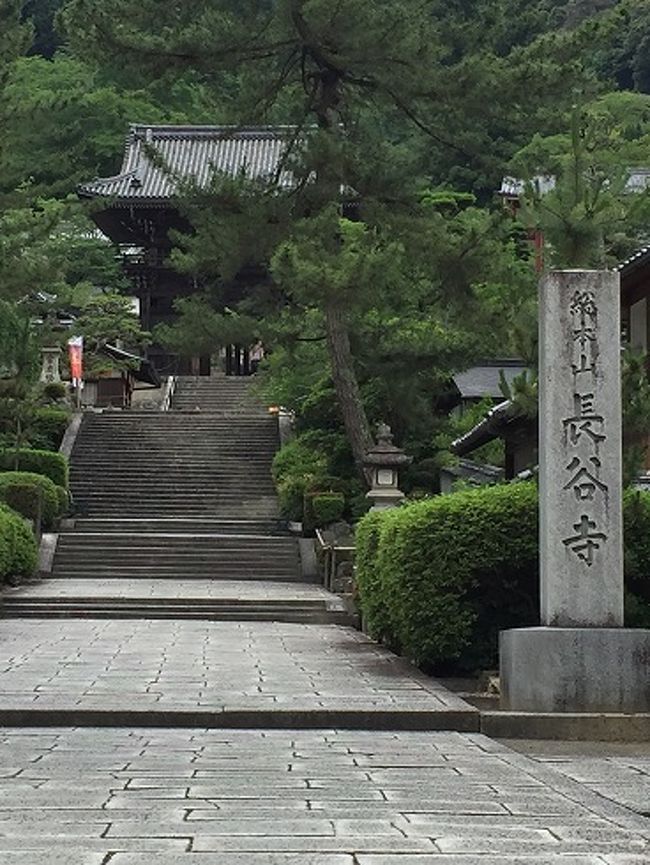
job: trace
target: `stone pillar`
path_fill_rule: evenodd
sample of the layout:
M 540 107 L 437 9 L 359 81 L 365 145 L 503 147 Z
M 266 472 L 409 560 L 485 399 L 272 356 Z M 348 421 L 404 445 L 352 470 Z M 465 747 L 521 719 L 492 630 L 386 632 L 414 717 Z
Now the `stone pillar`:
M 46 383 L 61 382 L 60 365 L 61 347 L 45 347 L 41 349 L 42 359 L 42 367 L 40 377 L 40 383 Z
M 540 285 L 540 477 L 540 586 L 542 627 L 506 631 L 501 634 L 501 681 L 503 709 L 525 712 L 637 712 L 650 710 L 650 631 L 623 629 L 622 426 L 620 374 L 620 290 L 618 273 L 595 271 L 560 271 L 545 276 Z
M 540 443 L 540 540 L 541 620 L 543 625 L 573 627 L 617 627 L 623 624 L 623 596 L 622 483 L 620 285 L 618 272 L 567 271 L 551 273 L 540 282 L 540 399 L 539 403 Z

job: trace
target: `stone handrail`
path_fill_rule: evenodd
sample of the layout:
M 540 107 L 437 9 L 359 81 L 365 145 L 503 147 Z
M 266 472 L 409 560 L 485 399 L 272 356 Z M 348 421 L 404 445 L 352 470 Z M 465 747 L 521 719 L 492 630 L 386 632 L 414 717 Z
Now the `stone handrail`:
M 171 374 L 167 379 L 163 392 L 163 396 L 160 407 L 160 410 L 164 412 L 170 411 L 174 394 L 176 389 L 177 381 L 177 377 Z

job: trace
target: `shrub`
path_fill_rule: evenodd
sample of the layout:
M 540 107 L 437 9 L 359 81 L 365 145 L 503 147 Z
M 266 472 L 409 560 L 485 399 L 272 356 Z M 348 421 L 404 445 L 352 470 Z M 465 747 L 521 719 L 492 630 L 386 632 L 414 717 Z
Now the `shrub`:
M 627 587 L 632 593 L 650 603 L 650 494 L 629 490 L 624 497 L 625 553 L 625 570 Z
M 377 562 L 381 533 L 386 530 L 389 520 L 398 516 L 398 509 L 382 512 L 374 511 L 365 516 L 356 527 L 355 537 L 356 585 L 365 628 L 372 636 L 389 644 L 399 652 L 400 648 L 396 641 L 395 629 L 392 625 L 391 613 L 387 590 L 382 581 L 383 574 L 377 566 Z
M 57 402 L 66 398 L 67 394 L 67 388 L 65 382 L 49 382 L 44 385 L 42 391 L 44 399 L 51 402 Z
M 44 407 L 36 409 L 33 421 L 30 427 L 29 437 L 32 447 L 50 451 L 58 451 L 70 420 L 70 413 L 64 409 L 51 407 Z
M 324 476 L 327 472 L 327 457 L 301 438 L 295 438 L 283 446 L 277 453 L 273 461 L 272 471 L 274 478 L 279 485 L 288 478 Z
M 36 541 L 28 524 L 17 514 L 7 507 L 0 505 L 0 579 L 5 580 L 12 577 L 29 577 L 36 571 L 38 555 Z
M 318 527 L 323 527 L 329 525 L 342 519 L 345 507 L 345 498 L 342 493 L 334 492 L 317 493 L 312 496 L 311 503 L 313 509 L 315 521 Z
M 56 485 L 68 489 L 68 461 L 61 453 L 43 450 L 17 449 L 19 450 L 7 450 L 0 454 L 0 471 L 17 471 L 30 472 L 46 476 Z
M 383 513 L 374 512 L 364 517 L 357 529 L 357 586 L 361 609 L 369 631 L 426 668 L 446 670 L 452 663 L 455 669 L 472 670 L 496 665 L 499 630 L 539 624 L 539 588 L 537 486 L 523 483 L 485 488 L 438 497 Z M 628 624 L 639 621 L 650 593 L 650 494 L 627 492 L 624 503 Z
M 286 479 L 278 485 L 278 496 L 281 516 L 285 519 L 298 522 L 303 521 L 303 515 L 305 488 L 308 481 L 304 478 L 298 477 Z
M 327 460 L 326 456 L 301 439 L 296 438 L 286 444 L 276 455 L 273 462 L 272 472 L 277 485 L 279 498 L 281 515 L 286 519 L 297 521 L 303 521 L 303 506 L 305 493 L 309 487 L 317 478 L 325 475 L 327 471 Z
M 26 518 L 35 522 L 40 512 L 43 527 L 47 529 L 51 528 L 61 512 L 60 499 L 56 485 L 48 478 L 42 475 L 26 472 L 6 472 L 0 474 L 0 500 Z

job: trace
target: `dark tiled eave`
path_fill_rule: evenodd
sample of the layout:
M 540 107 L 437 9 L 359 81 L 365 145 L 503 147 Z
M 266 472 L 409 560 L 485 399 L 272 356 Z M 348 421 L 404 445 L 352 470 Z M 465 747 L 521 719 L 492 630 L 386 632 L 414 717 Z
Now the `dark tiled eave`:
M 194 182 L 199 186 L 205 186 L 214 174 L 234 178 L 244 175 L 251 180 L 271 183 L 281 188 L 293 188 L 296 180 L 283 163 L 289 146 L 299 137 L 298 128 L 286 126 L 245 128 L 216 126 L 148 126 L 136 124 L 130 127 L 121 171 L 114 176 L 101 178 L 82 184 L 77 191 L 82 198 L 102 199 L 117 207 L 133 206 L 146 207 L 165 206 L 176 196 L 179 183 Z

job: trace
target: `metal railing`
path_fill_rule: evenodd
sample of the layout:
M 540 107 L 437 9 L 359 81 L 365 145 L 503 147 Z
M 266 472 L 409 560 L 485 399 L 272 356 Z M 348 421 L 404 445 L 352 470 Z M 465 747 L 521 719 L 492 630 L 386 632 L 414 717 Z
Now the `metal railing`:
M 323 566 L 323 584 L 326 589 L 333 590 L 337 575 L 338 565 L 343 561 L 348 561 L 353 557 L 355 550 L 355 546 L 341 545 L 334 540 L 327 540 L 323 535 L 319 529 L 315 529 L 318 557 Z

